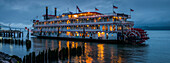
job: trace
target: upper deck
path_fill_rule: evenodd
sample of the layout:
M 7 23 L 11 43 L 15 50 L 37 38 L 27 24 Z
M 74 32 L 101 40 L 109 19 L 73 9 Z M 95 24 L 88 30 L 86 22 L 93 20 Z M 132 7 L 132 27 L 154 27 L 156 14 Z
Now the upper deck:
M 82 25 L 95 25 L 99 24 L 98 25 L 104 24 L 108 25 L 106 24 L 117 24 L 132 25 L 132 26 L 134 25 L 133 21 L 128 21 L 126 20 L 130 18 L 129 15 L 123 14 L 124 13 L 110 14 L 104 14 L 96 12 L 83 12 L 81 13 L 63 13 L 63 14 L 58 16 L 50 15 L 49 14 L 50 18 L 49 16 L 48 19 L 43 20 L 39 22 L 35 22 L 33 26 L 36 27 L 40 27 L 44 26 L 47 27 L 51 26 L 49 27 L 56 26 L 67 26 Z M 45 19 L 46 16 L 47 15 L 43 15 Z
M 46 15 L 43 15 L 44 18 L 45 19 L 40 22 L 47 21 L 56 21 L 67 20 L 80 19 L 85 19 L 96 18 L 100 18 L 98 17 L 103 18 L 101 17 L 105 18 L 109 17 L 113 17 L 118 18 L 116 17 L 121 17 L 125 19 L 129 19 L 130 17 L 131 16 L 121 13 L 114 14 L 112 13 L 104 14 L 96 12 L 85 12 L 77 13 L 73 13 L 69 12 L 71 13 L 63 13 L 63 14 L 58 16 L 52 15 L 48 15 L 48 19 L 47 20 Z

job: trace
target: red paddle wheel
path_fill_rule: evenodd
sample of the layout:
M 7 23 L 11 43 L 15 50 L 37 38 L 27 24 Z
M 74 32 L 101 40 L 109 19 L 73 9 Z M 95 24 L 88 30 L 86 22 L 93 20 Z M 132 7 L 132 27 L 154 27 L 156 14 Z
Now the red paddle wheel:
M 126 31 L 126 36 L 129 37 L 135 37 L 143 41 L 147 40 L 148 39 L 150 38 L 146 35 L 149 35 L 145 33 L 147 32 L 142 29 L 138 28 L 131 28 L 131 31 L 130 29 L 127 33 Z

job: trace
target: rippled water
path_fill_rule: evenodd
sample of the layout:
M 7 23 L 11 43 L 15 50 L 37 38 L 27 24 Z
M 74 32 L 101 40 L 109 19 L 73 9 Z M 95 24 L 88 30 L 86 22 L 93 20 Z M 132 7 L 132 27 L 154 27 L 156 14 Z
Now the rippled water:
M 38 56 L 38 53 L 50 48 L 51 50 L 55 50 L 57 48 L 61 49 L 66 47 L 70 49 L 75 48 L 79 46 L 82 48 L 82 52 L 81 56 L 75 56 L 69 55 L 72 57 L 70 57 L 66 60 L 60 60 L 60 62 L 90 62 L 105 63 L 103 62 L 111 63 L 115 62 L 138 63 L 139 62 L 144 63 L 166 63 L 170 62 L 170 44 L 170 31 L 168 30 L 169 31 L 163 30 L 165 31 L 154 30 L 150 30 L 146 32 L 148 32 L 150 39 L 146 41 L 146 44 L 149 46 L 144 46 L 126 45 L 108 44 L 97 43 L 85 42 L 73 41 L 69 41 L 50 39 L 41 39 L 34 37 L 31 38 L 32 44 L 31 48 L 29 49 L 27 49 L 25 45 L 21 46 L 21 45 L 10 44 L 0 43 L 0 51 L 12 55 L 16 55 L 22 58 L 31 52 L 35 51 Z

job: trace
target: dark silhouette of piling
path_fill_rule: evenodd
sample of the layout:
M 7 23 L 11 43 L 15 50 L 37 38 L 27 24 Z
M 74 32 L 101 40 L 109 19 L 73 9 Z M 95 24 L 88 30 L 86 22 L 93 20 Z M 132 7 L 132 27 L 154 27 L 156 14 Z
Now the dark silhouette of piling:
M 71 48 L 65 47 L 67 48 L 62 48 L 59 52 L 59 49 L 57 48 L 53 50 L 52 50 L 49 48 L 48 50 L 44 50 L 41 52 L 39 52 L 39 53 L 36 57 L 35 52 L 33 52 L 28 55 L 24 56 L 23 61 L 23 63 L 52 63 L 54 61 L 58 61 L 58 59 L 63 60 L 61 61 L 67 60 L 69 55 L 67 54 L 70 53 L 70 57 L 69 58 L 77 56 L 81 56 L 83 48 L 82 50 L 82 47 L 78 46 L 80 47 L 75 48 Z M 67 50 L 70 49 L 70 51 Z
M 30 40 L 26 40 L 26 47 L 28 51 L 29 51 L 29 50 L 31 47 L 31 41 Z

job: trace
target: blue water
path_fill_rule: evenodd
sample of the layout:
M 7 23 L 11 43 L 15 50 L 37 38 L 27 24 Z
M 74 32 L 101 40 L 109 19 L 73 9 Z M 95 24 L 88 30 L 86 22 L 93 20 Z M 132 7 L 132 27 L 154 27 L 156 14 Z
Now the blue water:
M 46 39 L 39 39 L 35 37 L 30 38 L 32 42 L 31 48 L 27 50 L 25 44 L 24 46 L 12 44 L 8 44 L 0 43 L 0 51 L 12 55 L 16 55 L 22 58 L 31 52 L 35 51 L 36 53 L 37 54 L 42 51 L 51 48 L 49 49 L 53 50 L 57 48 L 61 49 L 64 47 L 75 48 L 79 46 L 82 46 L 80 47 L 84 48 L 84 54 L 81 54 L 81 56 L 74 56 L 67 60 L 60 60 L 60 62 L 90 62 L 111 63 L 115 62 L 126 63 L 169 63 L 170 61 L 170 30 L 148 30 L 147 33 L 150 38 L 150 39 L 146 41 L 147 46 L 143 46 L 127 45 L 108 44 L 94 43 L 88 42 L 70 41 Z
M 170 61 L 170 31 L 168 30 L 161 30 L 157 31 L 159 30 L 155 31 L 156 30 L 152 31 L 148 31 L 148 32 L 150 39 L 146 42 L 150 45 L 146 48 L 148 48 L 147 59 L 146 61 L 149 63 L 153 62 L 162 63 L 169 63 Z

